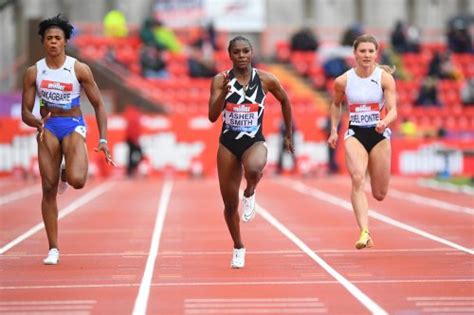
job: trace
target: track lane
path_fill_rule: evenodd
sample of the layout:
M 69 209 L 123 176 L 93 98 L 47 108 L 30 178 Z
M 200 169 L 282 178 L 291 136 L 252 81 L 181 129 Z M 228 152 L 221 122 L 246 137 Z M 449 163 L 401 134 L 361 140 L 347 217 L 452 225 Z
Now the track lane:
M 37 233 L 15 247 L 5 255 L 0 256 L 2 277 L 0 288 L 2 300 L 13 302 L 17 301 L 44 302 L 53 298 L 61 300 L 90 300 L 92 307 L 88 312 L 95 314 L 113 313 L 120 314 L 130 314 L 132 310 L 147 257 L 156 206 L 159 198 L 159 191 L 162 184 L 160 180 L 137 182 L 123 180 L 113 183 L 113 187 L 65 218 L 60 223 L 60 240 L 61 258 L 58 266 L 43 266 L 41 260 L 45 252 L 44 245 L 46 241 L 44 233 Z
M 30 194 L 12 201 L 0 208 L 0 249 L 26 231 L 37 225 L 42 223 L 41 208 L 41 189 L 38 185 L 38 193 Z M 77 199 L 95 189 L 104 182 L 101 181 L 93 181 L 84 188 L 80 190 L 68 189 L 66 194 L 58 196 L 58 207 L 60 213 L 65 207 L 66 208 Z M 36 190 L 36 186 L 32 188 Z M 3 252 L 1 249 L 0 254 Z
M 231 311 L 252 313 L 263 312 L 277 313 L 276 308 L 294 314 L 306 312 L 315 313 L 321 312 L 367 314 L 368 310 L 361 304 L 324 270 L 292 243 L 280 232 L 260 217 L 248 224 L 241 224 L 243 238 L 247 248 L 246 267 L 241 270 L 234 270 L 230 268 L 232 245 L 222 213 L 223 208 L 216 180 L 211 179 L 202 181 L 176 181 L 164 228 L 148 306 L 149 314 L 190 314 L 202 311 L 223 314 Z
M 274 313 L 285 310 L 293 314 L 308 312 L 366 314 L 370 313 L 333 278 L 259 215 L 251 224 L 242 224 L 243 237 L 248 251 L 246 269 L 233 271 L 229 266 L 232 245 L 222 214 L 223 208 L 215 178 L 203 180 L 178 180 L 174 186 L 152 279 L 148 306 L 149 314 L 166 314 L 227 313 L 240 308 L 254 313 L 264 310 Z M 145 267 L 162 186 L 161 179 L 133 181 L 119 181 L 111 190 L 60 221 L 61 263 L 57 266 L 41 266 L 46 239 L 42 230 L 0 257 L 0 293 L 2 302 L 17 303 L 13 305 L 0 305 L 0 309 L 18 311 L 29 306 L 20 303 L 31 302 L 37 308 L 45 303 L 53 311 L 72 312 L 78 309 L 91 314 L 131 314 Z M 371 229 L 376 236 L 376 246 L 373 250 L 357 251 L 352 248 L 357 235 L 355 220 L 351 212 L 284 187 L 271 177 L 265 177 L 257 193 L 257 201 L 340 273 L 390 313 L 411 312 L 434 312 L 446 308 L 451 313 L 461 313 L 472 308 L 473 276 L 472 259 L 466 259 L 466 254 L 375 220 L 371 220 Z M 335 188 L 347 193 L 348 186 L 326 180 L 308 179 L 308 183 L 332 193 Z M 39 216 L 37 207 L 26 198 L 18 202 Z M 412 213 L 430 211 L 429 207 L 422 210 L 415 208 Z M 455 213 L 444 213 L 448 222 Z M 72 189 L 63 198 L 70 198 Z
M 368 198 L 369 208 L 381 214 L 402 222 L 407 222 L 412 226 L 442 238 L 460 245 L 471 250 L 474 248 L 474 216 L 467 213 L 453 211 L 449 211 L 440 207 L 436 207 L 429 203 L 422 204 L 414 202 L 408 198 L 393 197 L 389 190 L 387 196 L 382 202 L 378 202 L 371 196 L 370 191 L 366 191 Z M 341 177 L 336 177 L 323 180 L 313 179 L 298 181 L 290 181 L 290 186 L 300 183 L 309 187 L 313 187 L 323 192 L 328 193 L 338 198 L 350 203 L 350 181 Z M 404 189 L 404 191 L 410 191 L 416 185 L 415 180 Z M 464 204 L 459 202 L 456 206 L 460 206 L 472 209 L 472 206 L 468 203 Z M 434 199 L 428 196 L 420 196 L 420 198 L 427 198 Z M 436 200 L 446 202 L 439 198 Z
M 471 255 L 447 248 L 443 251 L 434 250 L 439 244 L 376 220 L 371 219 L 371 227 L 375 240 L 376 248 L 388 249 L 388 251 L 376 252 L 369 250 L 326 253 L 320 254 L 334 268 L 356 284 L 369 296 L 390 313 L 395 313 L 412 308 L 414 303 L 409 303 L 403 287 L 410 286 L 421 295 L 438 297 L 443 287 L 456 287 L 449 293 L 457 297 L 466 297 L 466 292 L 472 292 L 474 280 Z M 273 183 L 268 181 L 262 187 L 263 195 L 260 202 L 273 210 L 275 216 L 288 225 L 290 229 L 297 230 L 300 238 L 306 242 L 318 253 L 319 250 L 341 249 L 346 250 L 352 247 L 358 235 L 354 217 L 351 211 L 344 211 L 340 207 L 294 190 L 277 182 Z M 284 205 L 285 199 L 299 202 L 293 202 L 293 210 L 290 218 Z M 328 190 L 328 180 L 315 180 L 314 185 L 320 185 Z M 425 251 L 400 251 L 404 249 L 415 249 L 417 248 L 429 249 Z M 339 189 L 346 190 L 344 186 L 339 185 Z M 389 288 L 391 294 L 386 294 Z M 396 251 L 390 252 L 391 247 Z

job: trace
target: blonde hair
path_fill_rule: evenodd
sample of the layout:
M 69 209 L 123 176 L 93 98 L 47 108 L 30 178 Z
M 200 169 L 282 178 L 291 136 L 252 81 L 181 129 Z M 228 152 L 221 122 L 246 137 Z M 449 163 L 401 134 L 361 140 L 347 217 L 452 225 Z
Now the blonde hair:
M 374 44 L 374 45 L 377 51 L 379 47 L 379 44 L 375 36 L 368 34 L 364 34 L 359 36 L 354 40 L 353 47 L 354 51 L 356 50 L 360 43 L 364 43 L 366 42 Z M 386 72 L 390 74 L 392 74 L 396 71 L 396 67 L 383 64 L 382 65 L 378 64 L 375 66 L 377 66 Z
M 395 65 L 391 66 L 383 64 L 382 65 L 378 64 L 377 65 L 377 66 L 386 72 L 390 74 L 392 74 L 396 71 L 396 67 Z

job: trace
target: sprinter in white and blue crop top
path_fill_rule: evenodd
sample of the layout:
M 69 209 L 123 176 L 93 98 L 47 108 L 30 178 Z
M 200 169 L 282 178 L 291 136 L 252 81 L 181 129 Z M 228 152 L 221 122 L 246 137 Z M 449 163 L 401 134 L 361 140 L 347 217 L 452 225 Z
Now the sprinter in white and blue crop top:
M 371 35 L 361 35 L 354 41 L 354 55 L 357 66 L 335 79 L 335 92 L 331 108 L 331 132 L 327 143 L 335 149 L 338 138 L 337 128 L 340 121 L 342 102 L 346 98 L 349 115 L 349 125 L 344 138 L 346 164 L 352 180 L 352 188 L 351 199 L 353 208 L 360 231 L 359 238 L 355 244 L 356 249 L 360 249 L 373 246 L 373 240 L 368 228 L 368 207 L 367 198 L 364 191 L 364 185 L 367 171 L 370 176 L 370 182 L 374 198 L 380 201 L 384 199 L 388 191 L 391 163 L 391 151 L 390 138 L 391 132 L 388 126 L 397 118 L 395 82 L 390 69 L 385 66 L 378 66 L 376 62 L 378 47 L 377 40 Z
M 65 46 L 73 31 L 73 27 L 69 22 L 58 15 L 58 16 L 40 21 L 38 34 L 40 35 L 46 57 L 27 69 L 23 80 L 22 119 L 24 123 L 37 129 L 38 157 L 43 193 L 41 205 L 44 223 L 49 245 L 48 256 L 43 260 L 43 264 L 54 265 L 59 262 L 58 229 L 58 208 L 56 199 L 57 195 L 61 161 L 64 156 L 66 162 L 64 179 L 71 186 L 77 189 L 82 188 L 85 184 L 88 172 L 88 162 L 85 142 L 86 130 L 80 107 L 80 96 L 82 87 L 95 110 L 100 139 L 96 150 L 104 153 L 106 161 L 109 165 L 114 165 L 107 144 L 107 117 L 98 87 L 88 66 L 65 54 Z M 39 99 L 41 117 L 35 117 L 33 110 L 36 95 Z

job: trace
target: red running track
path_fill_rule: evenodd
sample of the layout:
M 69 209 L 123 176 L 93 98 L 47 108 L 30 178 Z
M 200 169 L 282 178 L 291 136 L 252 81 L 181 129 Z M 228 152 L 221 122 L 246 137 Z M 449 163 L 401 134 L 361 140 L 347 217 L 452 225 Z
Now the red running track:
M 61 261 L 57 266 L 43 266 L 42 261 L 47 251 L 46 237 L 41 225 L 39 184 L 32 182 L 2 182 L 0 197 L 0 314 L 314 314 L 463 314 L 474 313 L 474 269 L 473 265 L 474 229 L 474 210 L 471 196 L 449 192 L 441 192 L 418 186 L 413 178 L 393 178 L 389 195 L 382 203 L 369 198 L 371 230 L 375 243 L 375 248 L 359 251 L 352 246 L 359 235 L 349 201 L 350 183 L 347 177 L 307 178 L 279 178 L 265 175 L 257 191 L 258 215 L 255 220 L 240 227 L 247 250 L 246 268 L 239 270 L 230 269 L 232 244 L 222 214 L 223 208 L 216 179 L 156 179 L 92 181 L 81 191 L 69 190 L 59 197 Z

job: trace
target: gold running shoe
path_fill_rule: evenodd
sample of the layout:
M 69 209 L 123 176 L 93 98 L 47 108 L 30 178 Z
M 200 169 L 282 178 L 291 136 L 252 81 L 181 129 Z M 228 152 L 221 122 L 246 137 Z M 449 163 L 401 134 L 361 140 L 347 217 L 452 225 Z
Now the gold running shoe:
M 368 229 L 363 229 L 361 232 L 359 240 L 355 243 L 355 247 L 358 249 L 371 248 L 374 244 L 372 240 L 369 232 Z

